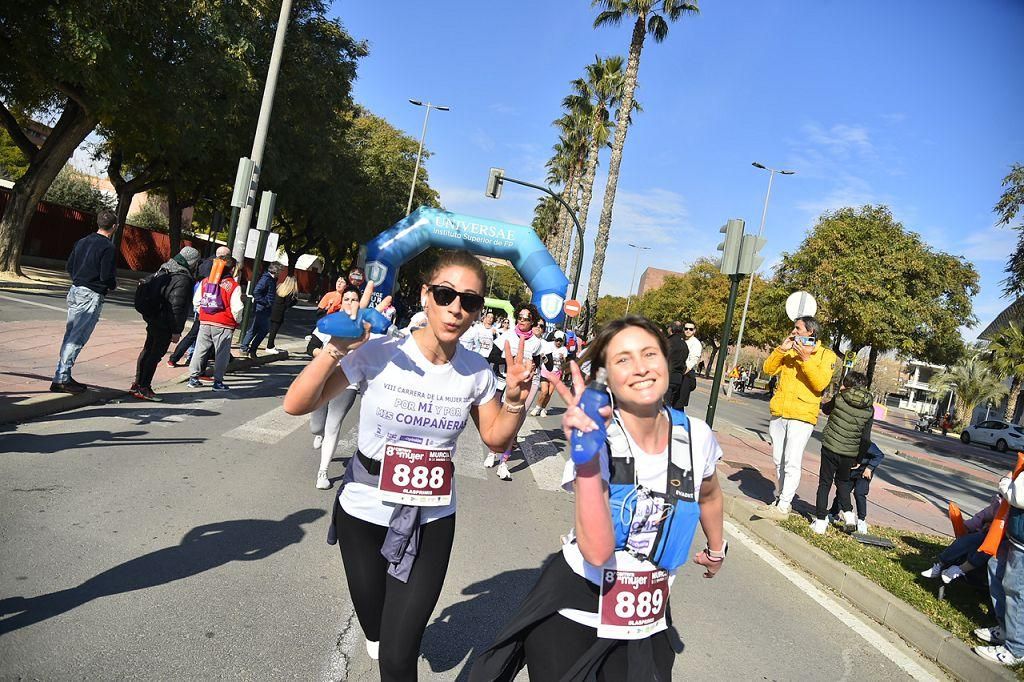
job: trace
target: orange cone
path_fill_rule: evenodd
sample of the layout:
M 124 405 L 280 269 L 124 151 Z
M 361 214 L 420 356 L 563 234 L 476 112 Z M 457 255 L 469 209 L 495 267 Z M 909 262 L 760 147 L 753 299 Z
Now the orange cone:
M 966 534 L 967 530 L 963 520 L 962 513 L 960 509 L 956 503 L 951 501 L 948 506 L 948 514 L 954 531 L 955 537 L 959 538 Z
M 1008 514 L 1009 506 L 1007 502 L 1003 500 L 1000 505 L 990 527 L 982 544 L 979 548 L 979 551 L 994 557 L 997 552 L 1005 532 L 1005 525 Z M 1024 469 L 1024 453 L 1018 452 L 1018 460 L 1015 468 L 1010 477 L 1014 480 Z

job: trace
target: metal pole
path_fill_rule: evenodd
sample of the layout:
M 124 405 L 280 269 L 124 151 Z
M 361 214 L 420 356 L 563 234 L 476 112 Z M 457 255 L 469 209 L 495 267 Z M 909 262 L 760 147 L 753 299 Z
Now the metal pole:
M 276 87 L 292 0 L 282 0 L 281 10 L 276 32 L 252 150 L 250 157 L 254 165 L 251 186 L 245 207 L 240 211 L 239 228 L 232 243 L 232 253 L 235 259 L 244 266 L 244 253 L 247 236 L 252 219 L 253 208 L 262 168 L 262 160 Z
M 262 274 L 262 265 L 268 240 L 269 230 L 261 230 L 256 249 L 252 274 L 249 284 L 249 298 L 246 300 L 243 313 L 240 342 L 244 340 L 245 336 L 248 331 L 251 320 L 252 322 L 253 304 L 251 295 L 257 282 Z M 250 353 L 254 350 L 250 348 Z
M 630 243 L 629 246 L 635 249 L 636 256 L 635 257 L 634 268 L 631 277 L 627 299 L 627 304 L 625 312 L 627 315 L 630 309 L 634 279 L 635 281 L 636 271 L 638 266 L 639 252 L 642 250 L 649 250 L 651 247 L 643 247 Z
M 724 372 L 725 360 L 727 354 L 732 321 L 741 274 L 729 275 L 731 282 L 727 308 L 720 339 L 720 351 L 717 358 L 715 375 L 712 386 L 706 414 L 706 421 L 709 427 L 713 426 L 720 388 Z
M 740 323 L 732 366 L 737 366 L 745 327 L 745 323 L 752 291 L 752 286 L 756 272 L 749 273 L 749 280 Z M 760 225 L 757 237 L 761 237 L 763 233 L 765 224 L 766 216 L 773 179 L 776 169 L 769 169 L 770 173 L 768 187 L 765 197 Z M 729 390 L 730 396 L 732 391 L 732 384 L 730 384 Z
M 418 174 L 418 170 L 421 160 L 422 151 L 424 144 L 425 136 L 429 114 L 432 106 L 429 102 L 425 105 L 426 109 L 419 145 L 414 172 L 407 208 L 407 216 L 411 211 L 416 182 Z
M 233 247 L 241 208 L 233 206 L 230 221 L 229 233 L 228 235 L 227 244 Z

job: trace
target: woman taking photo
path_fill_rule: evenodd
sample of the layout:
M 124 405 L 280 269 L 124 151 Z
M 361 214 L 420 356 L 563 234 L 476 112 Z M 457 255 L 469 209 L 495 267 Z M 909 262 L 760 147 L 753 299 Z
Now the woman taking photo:
M 420 641 L 444 582 L 454 537 L 455 517 L 452 451 L 470 416 L 487 446 L 503 447 L 516 431 L 533 374 L 521 355 L 509 360 L 503 404 L 494 397 L 494 378 L 483 357 L 461 348 L 458 339 L 479 315 L 484 303 L 485 275 L 481 262 L 465 251 L 443 253 L 420 292 L 428 323 L 405 338 L 383 337 L 367 341 L 369 329 L 360 339 L 333 338 L 292 383 L 283 405 L 289 414 L 306 414 L 338 395 L 351 383 L 362 389 L 357 450 L 347 468 L 335 509 L 329 541 L 338 541 L 353 605 L 367 641 L 368 655 L 379 660 L 381 680 L 416 680 Z M 372 283 L 364 291 L 361 303 L 365 307 L 372 293 Z M 386 297 L 378 309 L 390 303 Z
M 662 404 L 668 386 L 667 341 L 658 328 L 644 317 L 631 316 L 606 324 L 587 350 L 595 373 L 605 367 L 614 410 L 606 406 L 607 436 L 597 455 L 584 464 L 567 463 L 563 485 L 575 494 L 575 528 L 566 538 L 561 551 L 548 559 L 536 585 L 493 644 L 477 659 L 469 679 L 474 681 L 512 680 L 525 663 L 531 682 L 566 680 L 670 680 L 675 653 L 670 643 L 669 591 L 677 569 L 687 562 L 698 519 L 708 544 L 694 559 L 711 579 L 720 570 L 727 549 L 723 534 L 722 497 L 715 466 L 722 453 L 708 425 Z M 560 382 L 555 385 L 568 406 L 562 422 L 567 441 L 573 428 L 589 433 L 599 428 L 578 405 L 582 390 L 573 393 Z M 574 385 L 582 387 L 584 378 L 573 362 Z
M 315 485 L 319 489 L 326 490 L 332 486 L 328 474 L 328 469 L 335 452 L 342 425 L 358 394 L 358 385 L 351 384 L 337 395 L 313 411 L 310 418 L 310 428 L 313 435 L 313 450 L 320 449 L 321 455 Z M 351 316 L 356 315 L 359 309 L 361 295 L 357 287 L 348 284 L 342 292 L 341 310 Z M 330 337 L 318 331 L 313 331 L 322 344 L 330 342 Z M 314 348 L 311 354 L 315 357 L 324 352 L 322 348 Z
M 540 315 L 536 307 L 531 304 L 523 307 L 519 310 L 515 328 L 500 335 L 496 344 L 503 352 L 502 360 L 495 366 L 496 390 L 501 391 L 505 388 L 507 364 L 521 355 L 532 367 L 538 369 L 533 374 L 533 381 L 525 402 L 528 410 L 538 392 L 540 383 L 539 364 L 542 342 L 541 338 L 535 334 L 535 328 L 540 321 Z M 512 476 L 507 464 L 519 430 L 526 415 L 524 412 L 512 438 L 500 447 L 491 447 L 484 461 L 484 467 L 491 468 L 498 462 L 497 477 L 508 482 Z

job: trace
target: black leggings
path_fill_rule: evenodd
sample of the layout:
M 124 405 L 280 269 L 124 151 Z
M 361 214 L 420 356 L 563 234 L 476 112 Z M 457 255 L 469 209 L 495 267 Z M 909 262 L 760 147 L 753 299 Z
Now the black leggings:
M 137 360 L 137 369 L 135 383 L 140 387 L 150 388 L 158 364 L 170 345 L 172 334 L 170 328 L 147 322 L 146 339 Z
M 430 616 L 437 603 L 447 571 L 455 530 L 455 514 L 421 526 L 420 548 L 408 581 L 404 583 L 387 574 L 389 564 L 380 553 L 388 529 L 353 517 L 337 506 L 334 522 L 351 598 L 361 627 L 367 640 L 380 642 L 379 656 L 381 682 L 416 680 L 420 643 Z
M 558 682 L 597 640 L 596 629 L 578 623 L 556 613 L 541 621 L 531 629 L 524 642 L 528 673 L 530 682 Z M 597 676 L 598 682 L 629 680 L 627 642 L 623 641 L 612 649 L 602 664 Z M 661 680 L 670 680 L 675 653 L 669 644 L 658 641 L 669 636 L 666 630 L 652 636 L 654 656 L 654 667 Z
M 855 458 L 840 456 L 822 447 L 819 472 L 819 480 L 816 501 L 816 516 L 820 521 L 826 518 L 829 492 L 834 482 L 837 492 L 837 498 L 838 504 L 844 512 L 852 510 L 850 495 L 852 484 L 850 476 L 852 466 L 855 462 Z
M 283 321 L 274 321 L 272 320 L 270 324 L 268 337 L 267 340 L 267 348 L 274 348 L 276 336 L 280 328 L 283 324 Z

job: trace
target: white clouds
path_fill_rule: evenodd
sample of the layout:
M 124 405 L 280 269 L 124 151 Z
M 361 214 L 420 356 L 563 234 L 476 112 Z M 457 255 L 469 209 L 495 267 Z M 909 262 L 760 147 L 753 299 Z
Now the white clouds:
M 851 174 L 844 174 L 837 176 L 829 190 L 819 196 L 795 202 L 797 208 L 812 217 L 816 217 L 827 211 L 849 206 L 858 207 L 866 204 L 877 203 L 878 199 L 867 181 Z
M 689 214 L 682 196 L 674 191 L 658 188 L 652 188 L 637 192 L 621 190 L 617 192 L 613 213 L 612 238 L 616 241 L 639 241 L 647 245 L 672 244 L 678 242 L 682 233 L 692 231 L 688 225 Z M 596 199 L 590 211 L 600 214 L 600 204 Z
M 809 143 L 816 146 L 823 147 L 832 155 L 843 158 L 849 157 L 852 153 L 867 154 L 872 152 L 873 148 L 867 128 L 863 126 L 838 123 L 826 129 L 814 122 L 803 125 L 803 131 Z
M 973 231 L 962 240 L 962 255 L 972 262 L 987 261 L 996 261 L 1001 262 L 1006 261 L 1008 257 L 1016 248 L 1016 235 L 1013 230 L 996 227 L 991 227 L 985 230 Z

